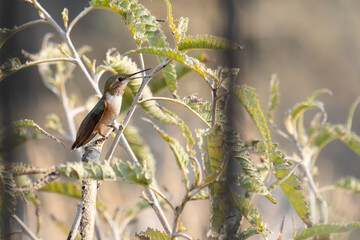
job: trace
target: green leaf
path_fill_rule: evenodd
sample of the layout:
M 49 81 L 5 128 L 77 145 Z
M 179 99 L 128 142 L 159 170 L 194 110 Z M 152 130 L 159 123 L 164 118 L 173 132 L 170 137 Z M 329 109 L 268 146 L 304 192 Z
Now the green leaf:
M 360 180 L 356 178 L 351 176 L 347 176 L 347 177 L 341 179 L 337 181 L 336 182 L 335 186 L 339 188 L 342 188 L 352 193 L 360 193 Z
M 155 160 L 150 148 L 149 147 L 143 140 L 141 137 L 139 132 L 137 128 L 130 124 L 124 129 L 124 134 L 126 138 L 129 143 L 132 150 L 142 166 L 146 166 L 146 167 L 152 175 L 154 175 L 156 170 L 155 165 Z
M 147 228 L 148 229 L 144 232 L 140 232 L 139 234 L 135 234 L 137 239 L 142 240 L 144 239 L 149 240 L 170 240 L 170 236 L 165 233 L 158 230 L 157 229 Z
M 256 228 L 258 232 L 262 233 L 266 231 L 266 226 L 263 222 L 262 218 L 257 208 L 253 206 L 253 204 L 247 199 L 243 196 L 234 192 L 232 194 L 232 203 L 239 211 L 250 223 L 252 226 Z
M 172 112 L 167 109 L 163 107 L 162 106 L 162 110 L 167 114 L 171 116 L 176 121 L 176 125 L 178 125 L 181 130 L 186 141 L 186 151 L 189 155 L 190 156 L 194 156 L 196 153 L 194 149 L 193 148 L 195 144 L 195 140 L 193 139 L 192 134 L 187 125 L 181 118 Z
M 15 25 L 12 29 L 4 28 L 0 28 L 0 49 L 4 44 L 8 39 L 9 39 L 18 31 L 18 27 L 16 26 Z
M 220 50 L 239 50 L 243 48 L 235 42 L 229 40 L 224 38 L 210 35 L 197 35 L 195 36 L 188 36 L 184 38 L 179 42 L 178 46 L 178 50 L 181 51 L 195 50 L 199 49 Z
M 277 107 L 279 103 L 279 80 L 277 74 L 273 74 L 271 75 L 270 88 L 270 94 L 268 108 L 268 112 L 267 116 L 269 121 L 273 121 L 273 118 L 275 110 Z
M 184 53 L 178 52 L 172 49 L 164 47 L 164 48 L 149 47 L 147 48 L 143 48 L 135 50 L 132 50 L 124 54 L 126 55 L 138 53 L 148 53 L 166 57 L 173 59 L 181 63 L 190 68 L 198 73 L 207 81 L 210 86 L 214 87 L 216 86 L 214 85 L 219 83 L 219 78 L 215 74 L 213 70 L 207 67 L 206 66 L 205 64 L 201 62 L 197 59 L 189 56 Z
M 236 97 L 238 98 L 249 114 L 257 127 L 261 135 L 266 152 L 265 153 L 267 159 L 271 159 L 271 155 L 273 151 L 272 146 L 270 134 L 269 130 L 266 123 L 266 119 L 260 107 L 259 99 L 258 101 L 254 88 L 244 85 L 241 88 L 237 86 L 233 90 Z
M 322 126 L 322 127 L 320 131 L 316 134 L 315 134 L 313 138 L 309 140 L 309 144 L 315 147 L 316 147 L 316 151 L 317 153 L 327 144 L 333 140 L 338 139 L 345 143 L 352 150 L 359 155 L 360 155 L 360 137 L 356 134 L 352 132 L 347 132 L 344 125 L 335 125 L 331 126 L 328 122 Z M 314 155 L 317 156 L 317 154 Z
M 196 112 L 204 119 L 207 121 L 205 122 L 211 123 L 212 117 L 212 106 L 209 102 L 205 101 L 197 96 L 198 95 L 194 94 L 189 96 L 184 97 L 182 101 Z
M 310 228 L 305 229 L 301 231 L 296 234 L 295 240 L 299 240 L 306 239 L 313 237 L 324 235 L 335 233 L 341 233 L 350 231 L 356 229 L 360 227 L 360 222 L 352 222 L 344 225 L 334 224 L 317 224 Z
M 28 140 L 34 139 L 38 139 L 39 133 L 47 137 L 56 141 L 61 144 L 65 147 L 65 146 L 60 140 L 48 133 L 35 123 L 31 120 L 25 119 L 24 120 L 20 120 L 12 123 L 6 127 L 0 129 L 0 153 L 5 152 L 3 151 L 8 151 L 24 143 Z M 36 133 L 30 132 L 26 127 L 30 126 L 36 129 L 38 133 Z
M 187 166 L 189 162 L 189 156 L 177 140 L 177 139 L 170 137 L 157 126 L 153 123 L 150 121 L 148 121 L 159 134 L 169 145 L 171 149 L 174 154 L 176 161 L 179 167 L 183 173 L 184 174 L 184 178 L 187 178 L 188 171 Z
M 244 231 L 241 232 L 237 234 L 236 233 L 235 240 L 243 240 L 247 239 L 252 236 L 256 234 L 259 234 L 260 233 L 257 228 L 250 227 Z
M 195 194 L 191 197 L 191 200 L 202 200 L 209 199 L 210 195 L 209 190 L 208 188 L 203 188 L 205 189 L 202 189 Z
M 26 67 L 26 64 L 22 64 L 18 58 L 10 58 L 5 61 L 3 65 L 0 66 L 0 81 L 4 79 L 6 77 L 16 72 L 17 71 L 22 69 Z
M 76 179 L 81 180 L 92 180 L 115 181 L 120 181 L 137 184 L 145 185 L 149 185 L 151 182 L 151 177 L 149 173 L 145 169 L 138 165 L 133 165 L 128 162 L 125 163 L 118 159 L 114 159 L 109 163 L 99 163 L 91 162 L 86 164 L 82 163 L 75 162 L 59 165 L 61 166 L 56 167 L 56 171 L 62 175 Z
M 155 75 L 149 85 L 152 90 L 153 94 L 155 94 L 159 92 L 167 86 L 167 84 L 164 77 L 161 75 Z M 177 80 L 178 81 L 192 70 L 180 63 L 176 62 L 171 62 L 175 64 L 175 68 L 176 72 Z M 200 54 L 195 56 L 193 56 L 201 62 L 203 62 L 207 61 L 207 60 L 204 54 Z
M 224 137 L 221 128 L 217 125 L 207 131 L 203 130 L 197 130 L 197 135 L 200 140 L 199 143 L 199 149 L 200 147 L 204 167 L 205 167 L 206 176 L 203 182 L 210 182 L 219 177 L 218 171 L 223 168 L 226 162 L 226 153 L 224 147 Z M 210 194 L 211 213 L 210 220 L 210 231 L 216 235 L 220 232 L 220 230 L 223 226 L 225 219 L 225 207 L 227 204 L 224 197 L 221 195 L 224 195 L 226 190 L 223 173 L 218 181 L 214 182 L 209 186 Z
M 326 89 L 321 89 L 316 91 L 309 97 L 304 101 L 295 105 L 295 106 L 286 117 L 285 122 L 285 126 L 288 132 L 296 138 L 297 139 L 302 137 L 304 136 L 298 136 L 298 126 L 299 128 L 298 120 L 301 119 L 305 111 L 311 109 L 318 108 L 323 114 L 323 124 L 326 120 L 326 114 L 323 103 L 314 99 L 320 94 L 325 93 L 331 94 L 331 91 L 330 91 Z M 303 128 L 302 123 L 301 121 L 300 123 L 300 127 Z
M 227 144 L 229 147 L 229 151 L 231 151 L 232 155 L 238 163 L 242 169 L 244 173 L 237 176 L 237 183 L 240 183 L 240 186 L 244 188 L 246 191 L 261 194 L 268 198 L 274 205 L 277 201 L 273 198 L 268 189 L 264 184 L 262 180 L 255 164 L 252 160 L 250 155 L 248 151 L 246 151 L 243 143 L 240 136 L 234 131 L 230 130 L 226 133 L 227 139 Z
M 150 11 L 141 4 L 134 0 L 110 0 L 105 1 L 101 0 L 92 0 L 89 4 L 95 7 L 102 7 L 109 8 L 121 15 L 125 23 L 128 27 L 134 39 L 139 47 L 146 42 L 152 47 L 168 47 L 169 45 L 166 41 L 166 37 L 162 30 L 160 25 L 155 16 L 152 15 Z M 176 82 L 176 78 L 175 64 L 170 63 L 167 67 L 163 69 L 163 73 L 169 88 L 173 92 L 175 92 L 177 88 Z M 162 57 L 158 57 L 160 63 L 164 58 Z
M 77 199 L 81 199 L 81 191 L 78 186 L 78 185 L 72 182 L 51 182 L 38 190 L 41 191 L 48 192 L 57 193 L 71 197 Z
M 350 132 L 351 130 L 352 124 L 354 113 L 356 109 L 360 102 L 360 97 L 358 97 L 352 105 L 349 111 L 348 115 L 346 128 L 347 132 Z
M 310 217 L 310 213 L 306 202 L 303 193 L 302 188 L 297 176 L 293 172 L 289 177 L 291 163 L 287 162 L 284 157 L 283 153 L 279 151 L 275 151 L 272 156 L 273 158 L 272 162 L 273 162 L 275 173 L 276 178 L 281 181 L 285 178 L 287 179 L 282 183 L 280 185 L 283 191 L 287 197 L 289 201 L 299 216 L 308 227 L 313 226 Z

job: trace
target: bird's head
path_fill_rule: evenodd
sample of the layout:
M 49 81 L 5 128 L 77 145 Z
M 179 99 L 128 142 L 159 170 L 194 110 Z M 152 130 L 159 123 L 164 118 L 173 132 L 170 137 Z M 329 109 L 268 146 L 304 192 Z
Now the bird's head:
M 135 79 L 139 78 L 143 78 L 143 76 L 135 77 L 134 76 L 142 72 L 144 72 L 150 69 L 149 67 L 148 69 L 142 70 L 135 73 L 129 74 L 125 74 L 121 73 L 110 76 L 107 80 L 105 84 L 104 91 L 104 93 L 109 93 L 112 95 L 123 95 L 126 86 L 129 81 Z

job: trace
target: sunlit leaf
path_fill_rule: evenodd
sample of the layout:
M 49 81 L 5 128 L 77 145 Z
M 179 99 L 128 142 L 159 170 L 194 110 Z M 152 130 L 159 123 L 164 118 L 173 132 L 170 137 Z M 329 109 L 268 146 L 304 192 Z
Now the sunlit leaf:
M 295 240 L 299 240 L 308 239 L 314 237 L 328 234 L 339 233 L 347 232 L 358 228 L 360 227 L 360 222 L 352 222 L 344 225 L 336 224 L 317 224 L 311 227 L 297 233 L 295 239 Z
M 317 108 L 323 113 L 323 124 L 326 120 L 326 114 L 323 103 L 319 101 L 316 101 L 315 98 L 319 95 L 323 93 L 326 93 L 331 94 L 330 90 L 325 89 L 321 89 L 316 91 L 309 97 L 304 101 L 295 105 L 295 106 L 289 113 L 286 117 L 285 120 L 285 126 L 288 132 L 292 135 L 297 139 L 298 137 L 298 126 L 299 126 L 297 122 L 303 115 L 306 110 Z
M 297 176 L 293 172 L 289 177 L 291 163 L 287 162 L 284 157 L 284 153 L 277 151 L 272 154 L 273 159 L 272 161 L 274 166 L 275 176 L 278 180 L 282 180 L 283 178 L 287 177 L 285 181 L 280 185 L 283 191 L 291 204 L 299 216 L 308 227 L 313 226 L 310 217 L 310 213 L 303 193 L 302 188 Z
M 209 35 L 197 35 L 195 36 L 188 36 L 184 38 L 179 42 L 178 47 L 179 51 L 184 51 L 200 49 L 219 50 L 239 50 L 243 48 L 238 44 L 237 43 L 221 37 Z
M 108 163 L 98 163 L 92 162 L 84 164 L 85 163 L 71 162 L 60 165 L 56 167 L 56 171 L 62 175 L 72 178 L 80 180 L 93 180 L 116 181 L 122 181 L 130 183 L 145 185 L 149 185 L 151 182 L 151 177 L 149 173 L 145 169 L 138 165 L 133 165 L 128 162 L 125 163 L 118 159 L 113 159 L 110 164 Z
M 105 1 L 101 0 L 92 0 L 89 4 L 95 7 L 103 7 L 111 9 L 122 16 L 123 19 L 134 39 L 139 47 L 146 42 L 153 47 L 168 47 L 169 45 L 166 41 L 166 37 L 161 28 L 160 24 L 147 8 L 141 4 L 134 0 L 109 0 Z M 177 77 L 176 76 L 175 65 L 171 62 L 167 67 L 163 69 L 164 75 L 169 88 L 173 92 L 175 92 L 177 88 L 176 81 Z M 164 58 L 163 57 L 158 57 L 160 63 Z
M 261 135 L 266 151 L 266 157 L 271 160 L 271 155 L 273 151 L 272 146 L 270 134 L 269 130 L 266 123 L 266 119 L 260 107 L 259 99 L 258 100 L 254 89 L 244 84 L 241 88 L 236 86 L 233 91 L 235 95 L 240 101 L 250 115 Z
M 48 192 L 57 193 L 68 196 L 73 198 L 80 199 L 81 199 L 81 190 L 80 190 L 78 185 L 72 182 L 51 182 L 38 190 L 41 191 Z
M 266 230 L 266 226 L 263 222 L 261 215 L 259 213 L 258 209 L 247 199 L 243 196 L 234 192 L 232 194 L 232 203 L 247 220 L 249 221 L 252 226 L 256 228 L 258 232 L 265 232 Z
M 136 234 L 136 238 L 140 240 L 170 240 L 170 236 L 165 233 L 158 230 L 157 229 L 147 228 L 148 229 L 144 232 L 140 232 L 139 234 Z
M 270 88 L 270 94 L 268 108 L 268 112 L 267 116 L 269 121 L 273 121 L 273 119 L 274 113 L 279 103 L 279 80 L 277 74 L 273 74 L 271 75 Z
M 197 59 L 189 56 L 184 53 L 178 52 L 172 49 L 168 48 L 163 48 L 150 47 L 146 48 L 143 48 L 135 50 L 132 50 L 124 54 L 126 54 L 126 55 L 130 54 L 141 53 L 148 53 L 166 57 L 173 59 L 181 63 L 195 71 L 201 75 L 209 84 L 211 86 L 215 87 L 215 83 L 219 83 L 219 78 L 215 75 L 213 70 L 207 67 L 206 66 L 205 64 L 201 62 Z
M 190 107 L 195 111 L 204 119 L 209 123 L 211 123 L 212 117 L 212 106 L 209 102 L 205 101 L 197 96 L 196 94 L 192 94 L 194 95 L 187 96 L 183 98 L 183 102 Z

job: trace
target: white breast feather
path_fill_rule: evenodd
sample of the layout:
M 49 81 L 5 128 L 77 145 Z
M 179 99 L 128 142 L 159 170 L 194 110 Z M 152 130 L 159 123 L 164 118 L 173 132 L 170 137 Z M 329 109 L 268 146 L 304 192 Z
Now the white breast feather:
M 116 111 L 118 114 L 121 108 L 122 102 L 122 96 L 110 95 L 112 94 L 106 93 L 106 99 L 109 105 L 107 106 L 109 107 Z

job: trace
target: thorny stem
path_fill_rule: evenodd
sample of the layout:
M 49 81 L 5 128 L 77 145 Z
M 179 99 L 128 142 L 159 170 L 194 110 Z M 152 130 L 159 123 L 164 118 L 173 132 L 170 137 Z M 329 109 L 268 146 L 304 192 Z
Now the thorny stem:
M 141 99 L 138 103 L 140 104 L 144 102 L 149 101 L 159 100 L 168 101 L 172 102 L 177 103 L 183 106 L 189 110 L 195 115 L 210 128 L 211 128 L 211 125 L 204 119 L 195 111 L 190 107 L 183 102 L 179 100 L 170 98 L 162 97 L 153 97 L 149 98 Z
M 15 215 L 12 215 L 12 217 L 21 227 L 32 240 L 39 240 L 39 239 L 26 225 L 22 220 Z

